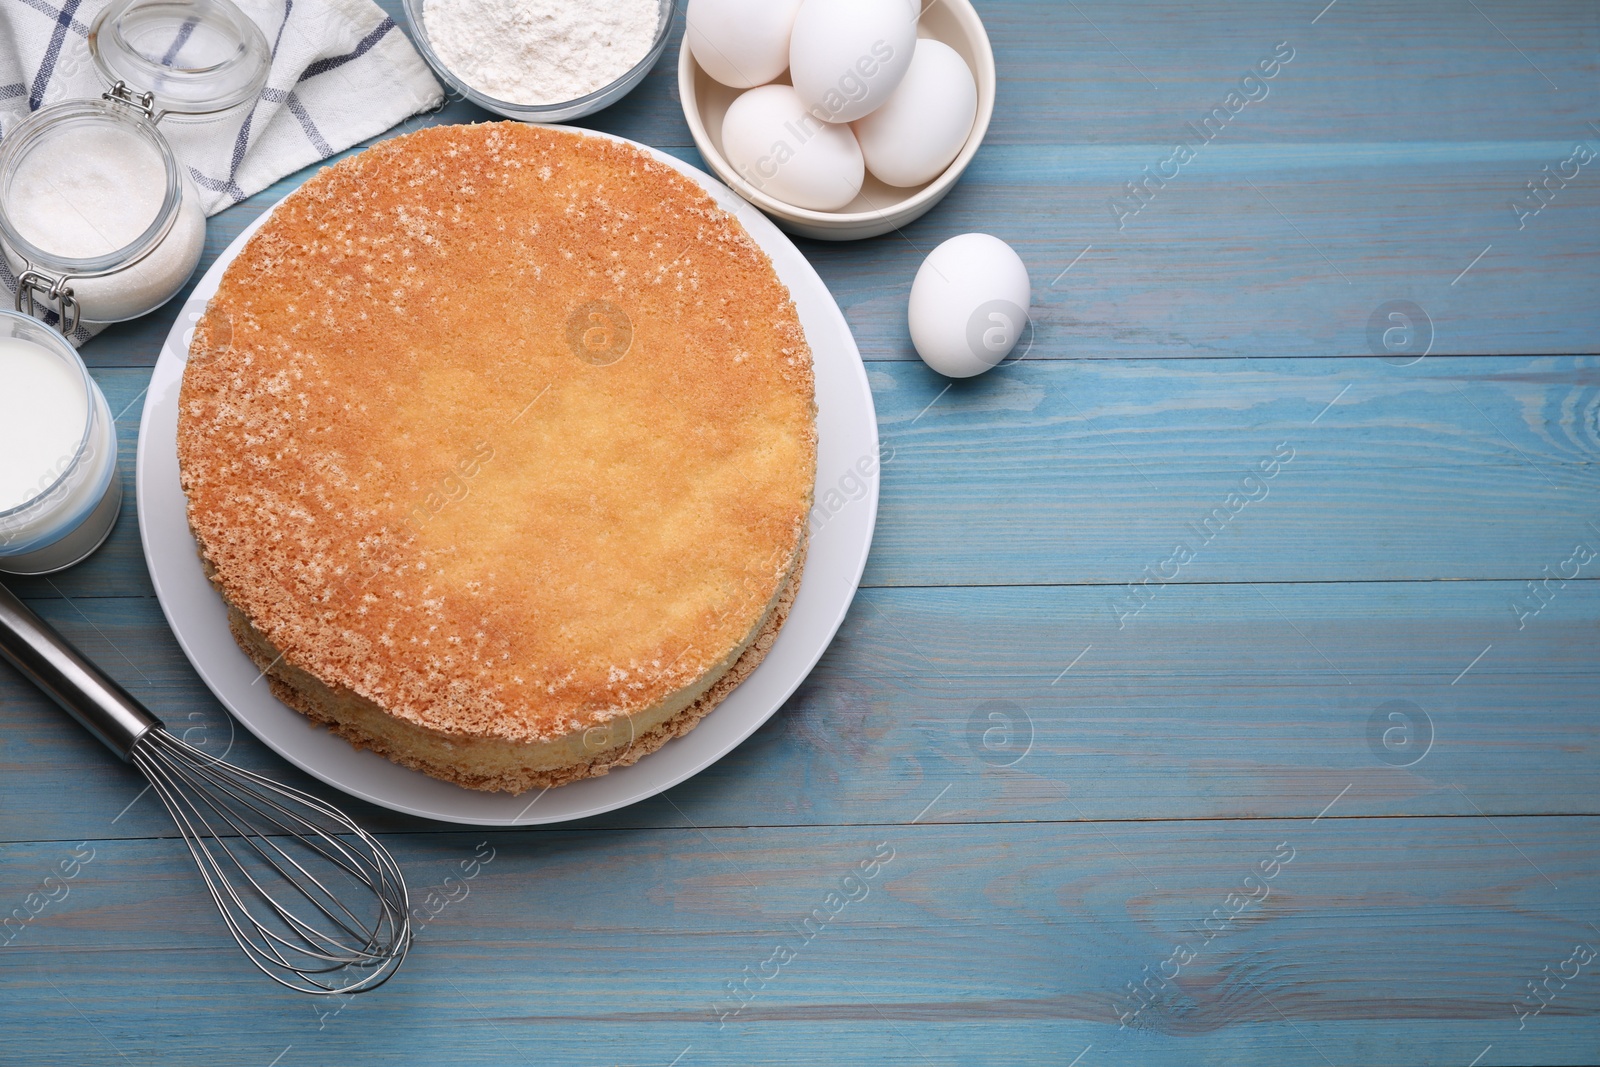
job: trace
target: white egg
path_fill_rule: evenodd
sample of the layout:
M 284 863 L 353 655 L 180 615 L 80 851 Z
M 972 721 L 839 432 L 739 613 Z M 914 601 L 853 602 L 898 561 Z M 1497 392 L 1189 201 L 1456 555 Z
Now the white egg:
M 955 50 L 934 39 L 917 40 L 913 60 L 903 80 L 881 107 L 853 123 L 868 171 L 890 186 L 916 187 L 937 178 L 956 158 L 969 137 L 977 111 L 977 86 L 969 68 Z
M 787 85 L 768 85 L 748 90 L 736 99 L 725 114 L 721 134 L 723 153 L 736 171 L 755 188 L 788 205 L 829 212 L 846 206 L 859 194 L 864 178 L 864 160 L 851 127 L 822 122 L 808 113 L 797 92 Z
M 685 34 L 694 59 L 707 74 L 718 82 L 736 88 L 748 88 L 768 83 L 779 77 L 789 65 L 791 31 L 802 0 L 690 0 L 687 10 Z
M 961 378 L 979 375 L 1000 363 L 1012 351 L 1027 322 L 1032 289 L 1028 273 L 1020 257 L 1007 243 L 987 234 L 969 233 L 946 240 L 927 256 L 912 285 L 907 319 L 912 339 L 921 358 L 934 370 L 949 377 Z
M 905 0 L 804 0 L 795 19 L 790 45 L 790 72 L 794 87 L 813 114 L 829 122 L 844 123 L 863 117 L 881 105 L 900 83 L 912 61 L 916 40 L 917 21 Z

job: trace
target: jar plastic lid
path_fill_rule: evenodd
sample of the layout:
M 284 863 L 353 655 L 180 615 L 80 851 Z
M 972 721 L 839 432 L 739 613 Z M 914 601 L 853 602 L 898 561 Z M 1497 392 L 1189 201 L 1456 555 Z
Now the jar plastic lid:
M 87 41 L 94 63 L 109 85 L 121 82 L 135 93 L 151 92 L 161 113 L 203 115 L 225 111 L 258 96 L 270 70 L 271 52 L 263 31 L 230 0 L 114 0 L 92 23 Z

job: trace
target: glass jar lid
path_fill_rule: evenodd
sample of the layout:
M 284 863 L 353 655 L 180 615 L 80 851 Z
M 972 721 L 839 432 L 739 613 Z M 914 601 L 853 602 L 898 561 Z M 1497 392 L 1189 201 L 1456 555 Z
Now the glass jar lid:
M 230 0 L 115 0 L 92 21 L 87 42 L 97 69 L 111 87 L 123 85 L 130 94 L 152 94 L 152 118 L 167 114 L 197 116 L 216 114 L 257 98 L 270 70 L 271 50 L 261 29 Z

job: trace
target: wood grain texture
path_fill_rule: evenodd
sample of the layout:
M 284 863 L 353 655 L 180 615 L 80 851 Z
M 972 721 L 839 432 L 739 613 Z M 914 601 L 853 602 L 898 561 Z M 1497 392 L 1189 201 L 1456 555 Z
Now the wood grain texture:
M 1600 721 L 1595 717 L 1594 650 L 1600 639 L 1600 583 L 1572 583 L 1521 631 L 1509 606 L 1519 587 L 1507 582 L 1192 585 L 1170 588 L 1119 632 L 1102 589 L 1075 588 L 865 590 L 815 673 L 781 712 L 738 750 L 672 793 L 584 824 L 615 827 L 836 825 L 880 822 L 917 796 L 945 791 L 933 820 L 978 823 L 1018 820 L 1253 818 L 1315 814 L 1330 796 L 1351 785 L 1341 811 L 1376 816 L 1498 814 L 1600 815 Z M 110 824 L 143 787 L 136 774 L 109 761 L 77 727 L 2 667 L 8 696 L 0 713 L 0 840 L 64 839 L 91 827 L 98 838 L 167 833 L 167 815 L 147 796 Z M 134 693 L 209 750 L 302 785 L 311 785 L 225 717 L 165 630 L 153 599 L 34 601 L 39 611 Z M 1408 701 L 1416 738 L 1392 752 L 1368 734 L 1393 701 Z M 386 830 L 444 828 L 363 808 L 363 818 Z M 59 783 L 75 775 L 83 783 L 64 795 Z
M 267 1062 L 289 1045 L 303 1062 L 595 1062 L 592 1042 L 605 1035 L 604 1063 L 668 1063 L 687 1046 L 698 1063 L 811 1062 L 851 1055 L 869 1063 L 1065 1063 L 1090 1043 L 1102 1062 L 1192 1063 L 1197 1047 L 1219 1060 L 1385 1064 L 1465 1062 L 1492 1043 L 1490 1063 L 1591 1063 L 1600 986 L 1575 982 L 1522 1030 L 1512 1006 L 1526 981 L 1596 936 L 1588 926 L 1600 883 L 1572 836 L 1597 830 L 1592 819 L 1388 820 L 1382 826 L 1334 817 L 1261 823 L 898 825 L 789 831 L 781 842 L 759 830 L 540 832 L 390 838 L 422 894 L 476 854 L 493 857 L 426 926 L 404 979 L 388 992 L 338 1008 L 235 980 L 237 963 L 215 946 L 220 932 L 174 841 L 97 842 L 68 896 L 19 934 L 0 982 L 6 1014 L 55 1023 L 8 1031 L 8 1053 L 29 1064 L 80 1063 L 109 1056 L 207 1064 L 220 1046 L 237 1062 Z M 0 892 L 22 893 L 65 849 L 57 843 L 2 847 Z M 1127 1028 L 1124 988 L 1167 959 L 1179 943 L 1196 955 Z M 156 971 L 163 976 L 143 1018 L 124 1012 L 128 982 Z M 1226 922 L 1213 914 L 1248 881 L 1262 899 Z M 783 967 L 759 968 L 781 942 L 796 954 Z M 747 969 L 756 974 L 742 1003 L 726 991 Z M 921 795 L 895 807 L 895 821 L 915 814 Z M 875 875 L 844 881 L 878 856 Z M 1262 862 L 1286 856 L 1264 880 Z
M 1592 1064 L 1600 1061 L 1600 979 L 1591 963 L 1531 1016 L 1527 988 L 1600 939 L 1600 562 L 1560 579 L 1575 546 L 1600 542 L 1600 160 L 1520 217 L 1511 202 L 1582 142 L 1600 151 L 1600 6 L 1578 0 L 1527 2 L 978 0 L 1001 73 L 987 144 L 947 201 L 902 232 L 851 245 L 799 242 L 841 304 L 865 356 L 889 459 L 866 586 L 815 673 L 780 713 L 735 753 L 665 796 L 560 830 L 471 834 L 347 802 L 396 849 L 428 922 L 397 981 L 369 998 L 311 1003 L 254 978 L 226 938 L 168 820 L 139 781 L 8 669 L 0 674 L 0 1064 L 630 1063 L 1143 1064 Z M 117 530 L 97 557 L 61 576 L 9 583 L 108 671 L 206 749 L 323 793 L 229 721 L 181 655 L 152 594 L 129 492 Z M 922 253 L 969 229 L 1015 243 L 1034 275 L 1033 328 L 1022 362 L 950 388 L 914 358 L 904 302 Z M 182 300 L 83 348 L 118 417 L 124 476 L 130 488 L 142 390 Z M 699 165 L 675 96 L 678 26 L 663 62 L 633 95 L 582 124 L 650 142 Z M 1175 176 L 1129 192 L 1282 41 L 1294 56 Z M 829 920 L 744 1006 L 729 993 L 818 907 Z M 306 176 L 300 173 L 210 220 L 205 263 Z M 95 857 L 31 922 L 2 925 L 80 841 Z M 1426 315 L 1402 352 L 1373 347 L 1373 312 L 1401 299 Z M 488 118 L 461 101 L 396 129 Z M 496 856 L 464 890 L 454 881 L 482 841 Z M 895 856 L 866 882 L 842 882 L 882 845 Z M 1164 982 L 1179 944 L 1195 954 Z M 1280 845 L 1294 858 L 1262 880 Z

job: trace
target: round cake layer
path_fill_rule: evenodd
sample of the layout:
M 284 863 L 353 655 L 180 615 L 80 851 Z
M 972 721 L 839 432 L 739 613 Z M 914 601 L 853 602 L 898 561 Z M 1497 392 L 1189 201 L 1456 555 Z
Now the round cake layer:
M 431 128 L 383 143 L 320 173 L 278 207 L 232 264 L 197 327 L 180 399 L 178 450 L 190 521 L 215 584 L 233 609 L 235 633 L 293 705 L 401 762 L 480 788 L 515 788 L 600 772 L 703 702 L 774 622 L 797 577 L 816 466 L 812 362 L 794 307 L 765 254 L 697 185 L 635 147 L 592 136 L 513 123 Z
M 315 678 L 289 665 L 236 609 L 229 608 L 230 628 L 237 641 L 262 671 L 273 693 L 284 703 L 350 741 L 358 748 L 370 748 L 394 761 L 471 789 L 519 793 L 536 787 L 550 788 L 628 765 L 690 731 L 763 661 L 788 615 L 801 577 L 797 568 L 764 625 L 724 673 L 709 672 L 696 689 L 679 695 L 679 699 L 634 715 L 617 716 L 606 723 L 544 743 L 514 743 L 492 738 L 469 738 L 437 732 L 393 716 L 355 694 L 337 693 Z

